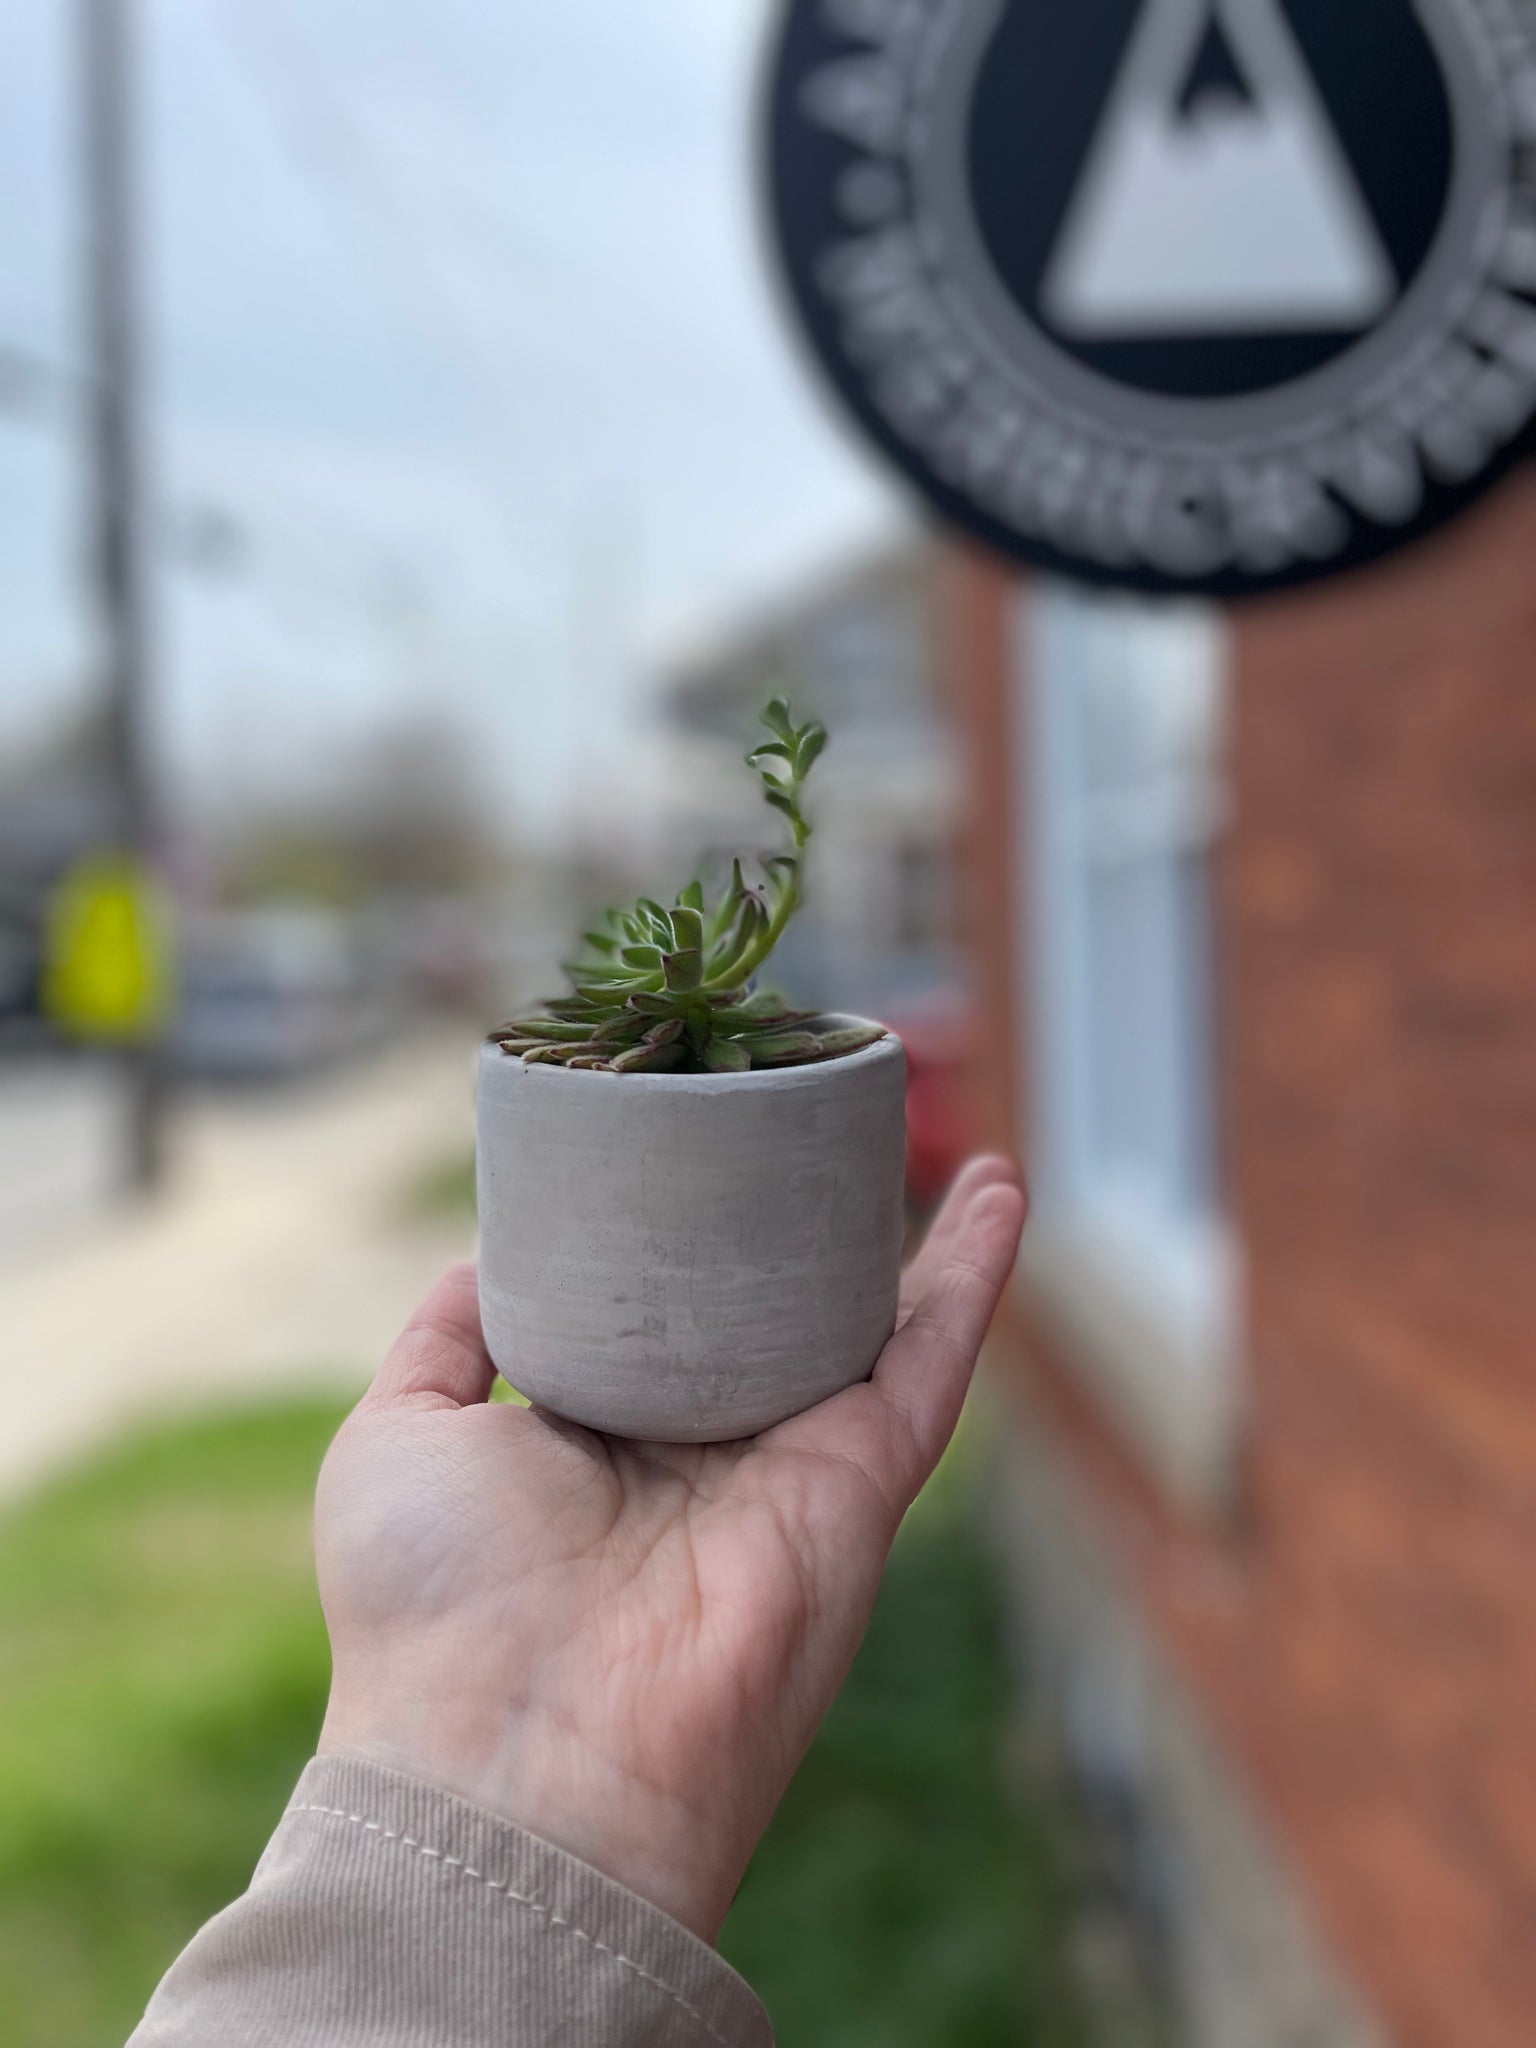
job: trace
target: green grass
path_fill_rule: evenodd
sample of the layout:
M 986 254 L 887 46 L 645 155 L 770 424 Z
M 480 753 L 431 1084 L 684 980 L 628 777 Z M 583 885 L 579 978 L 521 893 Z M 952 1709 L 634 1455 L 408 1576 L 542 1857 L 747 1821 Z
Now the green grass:
M 131 1442 L 0 1519 L 0 2036 L 8 2048 L 120 2048 L 163 1968 L 197 1926 L 241 1889 L 315 1740 L 329 1664 L 310 1568 L 309 1513 L 314 1474 L 341 1411 L 318 1403 L 176 1426 Z M 1069 2047 L 1076 2037 L 1057 1959 L 1055 1886 L 1048 1839 L 1004 1797 L 999 1762 L 1008 1708 L 994 1587 L 949 1490 L 926 1508 L 902 1540 L 866 1649 L 749 1875 L 727 1931 L 726 1952 L 769 2000 L 784 2048 Z
M 0 1520 L 0 2011 L 9 2048 L 119 2048 L 164 1966 L 199 1922 L 241 1888 L 316 1738 L 328 1674 L 328 1652 L 312 1580 L 308 1518 L 315 1474 L 341 1411 L 315 1405 L 175 1427 L 123 1447 Z
M 474 1219 L 477 1211 L 476 1162 L 472 1152 L 439 1162 L 418 1175 L 405 1189 L 404 1207 L 408 1216 L 420 1221 Z
M 747 1877 L 725 1932 L 722 1950 L 769 2004 L 782 2048 L 1074 2048 L 1083 2038 L 1064 1959 L 1064 1902 L 1050 1824 L 1015 1798 L 1003 1765 L 1013 1706 L 1003 1646 L 1000 1588 L 962 1506 L 968 1462 L 960 1456 L 942 1474 L 899 1540 L 868 1635 L 845 1689 L 790 1789 Z

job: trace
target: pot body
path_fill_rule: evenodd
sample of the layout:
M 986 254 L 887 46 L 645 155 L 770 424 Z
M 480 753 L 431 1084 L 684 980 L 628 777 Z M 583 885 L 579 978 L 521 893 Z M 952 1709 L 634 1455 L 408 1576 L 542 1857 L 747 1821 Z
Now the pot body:
M 905 1053 L 890 1036 L 859 1053 L 817 1065 L 739 1075 L 613 1075 L 523 1063 L 488 1044 L 481 1053 L 477 1107 L 481 1314 L 487 1345 L 501 1374 L 534 1404 L 604 1433 L 669 1442 L 722 1442 L 756 1434 L 868 1376 L 895 1323 L 904 1219 Z

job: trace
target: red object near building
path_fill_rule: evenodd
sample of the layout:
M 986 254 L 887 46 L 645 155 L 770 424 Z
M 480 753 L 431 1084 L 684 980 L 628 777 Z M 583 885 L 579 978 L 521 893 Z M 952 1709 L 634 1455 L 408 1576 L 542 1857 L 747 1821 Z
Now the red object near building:
M 935 1208 L 976 1143 L 977 1120 L 974 1107 L 975 1029 L 969 1010 L 959 998 L 925 1004 L 891 1017 L 890 1026 L 902 1040 L 908 1060 L 906 1185 L 909 1205 L 920 1216 Z

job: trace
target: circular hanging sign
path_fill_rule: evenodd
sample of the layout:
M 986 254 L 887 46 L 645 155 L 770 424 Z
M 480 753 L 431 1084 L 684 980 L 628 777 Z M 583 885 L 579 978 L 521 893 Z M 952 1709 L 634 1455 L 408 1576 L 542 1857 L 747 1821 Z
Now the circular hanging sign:
M 790 288 L 818 355 L 864 428 L 945 516 L 1013 556 L 1075 576 L 1147 589 L 1235 596 L 1305 581 L 1368 562 L 1454 515 L 1536 442 L 1536 9 L 1531 0 L 787 0 L 773 77 L 769 135 L 772 208 Z

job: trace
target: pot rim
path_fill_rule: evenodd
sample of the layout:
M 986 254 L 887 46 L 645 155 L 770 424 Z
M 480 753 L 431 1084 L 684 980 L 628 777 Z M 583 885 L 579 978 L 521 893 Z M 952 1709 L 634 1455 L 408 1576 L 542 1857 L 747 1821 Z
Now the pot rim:
M 826 1021 L 838 1027 L 870 1025 L 883 1031 L 884 1037 L 855 1052 L 793 1066 L 759 1069 L 737 1074 L 659 1072 L 608 1075 L 591 1069 L 572 1070 L 546 1062 L 527 1066 L 520 1057 L 510 1058 L 492 1039 L 482 1042 L 481 1060 L 499 1071 L 516 1070 L 526 1079 L 573 1087 L 596 1082 L 621 1083 L 627 1093 L 643 1084 L 649 1088 L 707 1094 L 793 1087 L 825 1082 L 826 1077 L 905 1057 L 903 1042 L 891 1027 L 851 1013 L 825 1012 Z

